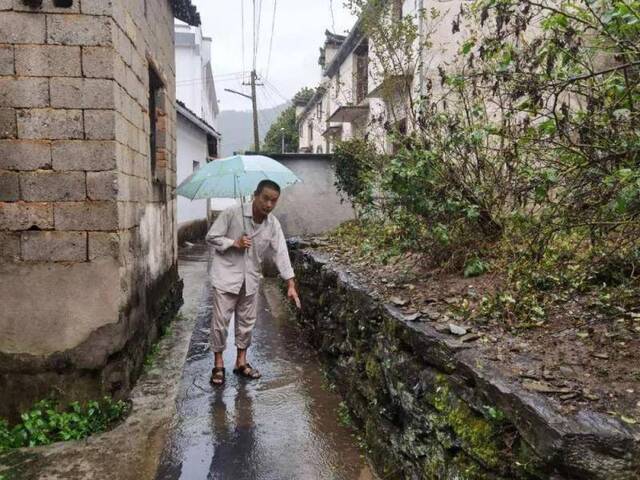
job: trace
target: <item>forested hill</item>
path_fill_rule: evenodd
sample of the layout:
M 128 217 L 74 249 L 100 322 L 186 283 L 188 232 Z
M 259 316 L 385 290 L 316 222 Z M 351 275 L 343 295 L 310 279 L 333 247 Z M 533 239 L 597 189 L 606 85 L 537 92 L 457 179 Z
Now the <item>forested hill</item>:
M 253 125 L 252 114 L 251 110 L 245 111 L 226 110 L 221 112 L 217 120 L 218 126 L 222 135 L 222 156 L 228 156 L 238 151 L 251 150 L 253 146 Z M 279 115 L 287 106 L 286 103 L 269 109 L 259 110 L 259 125 L 261 141 L 263 140 L 272 123 L 276 120 Z

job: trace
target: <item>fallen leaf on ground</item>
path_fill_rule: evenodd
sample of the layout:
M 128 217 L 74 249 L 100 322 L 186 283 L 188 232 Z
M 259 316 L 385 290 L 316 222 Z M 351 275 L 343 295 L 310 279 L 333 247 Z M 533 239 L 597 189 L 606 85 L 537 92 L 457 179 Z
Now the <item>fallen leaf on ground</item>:
M 448 327 L 449 327 L 449 331 L 453 334 L 460 336 L 463 336 L 467 334 L 467 329 L 463 327 L 450 323 Z
M 480 337 L 481 339 L 481 335 L 473 333 L 469 333 L 461 337 L 460 340 L 461 342 L 466 343 L 474 341 L 479 339 Z
M 524 381 L 523 386 L 528 390 L 537 392 L 542 393 L 554 393 L 565 394 L 572 393 L 572 389 L 563 387 L 556 387 L 545 382 L 537 381 Z
M 623 415 L 621 415 L 620 418 L 623 422 L 628 423 L 626 424 L 634 425 L 637 423 L 638 423 L 636 419 Z
M 418 312 L 410 314 L 408 314 L 404 315 L 404 319 L 408 321 L 415 321 L 421 318 L 422 314 Z
M 407 305 L 408 301 L 402 298 L 398 297 L 392 297 L 391 296 L 390 301 L 396 305 L 400 306 L 404 306 Z

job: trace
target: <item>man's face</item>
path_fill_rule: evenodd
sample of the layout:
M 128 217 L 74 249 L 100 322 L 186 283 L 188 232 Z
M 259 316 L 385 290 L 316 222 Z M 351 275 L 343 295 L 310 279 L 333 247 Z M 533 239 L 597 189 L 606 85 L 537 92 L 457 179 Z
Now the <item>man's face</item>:
M 254 201 L 258 211 L 264 215 L 268 215 L 275 207 L 279 198 L 280 194 L 275 190 L 268 187 L 264 187 L 260 193 L 255 196 Z

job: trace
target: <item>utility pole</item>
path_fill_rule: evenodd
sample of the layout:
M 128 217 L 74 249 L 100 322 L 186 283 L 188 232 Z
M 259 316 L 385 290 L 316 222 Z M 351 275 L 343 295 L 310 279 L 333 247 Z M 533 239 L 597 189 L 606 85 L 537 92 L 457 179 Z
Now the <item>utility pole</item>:
M 259 135 L 258 116 L 257 103 L 256 86 L 256 82 L 257 76 L 255 70 L 252 70 L 251 75 L 251 90 L 252 94 L 253 116 L 254 144 L 254 148 L 256 152 L 260 152 L 260 142 Z
M 256 86 L 261 86 L 262 84 L 256 83 L 257 79 L 257 75 L 255 70 L 251 70 L 251 80 L 249 84 L 243 82 L 243 85 L 251 85 L 251 95 L 247 95 L 243 93 L 230 89 L 225 88 L 224 90 L 244 97 L 249 99 L 252 101 L 253 117 L 254 145 L 255 152 L 260 152 L 260 142 L 258 122 L 258 111 L 256 90 Z

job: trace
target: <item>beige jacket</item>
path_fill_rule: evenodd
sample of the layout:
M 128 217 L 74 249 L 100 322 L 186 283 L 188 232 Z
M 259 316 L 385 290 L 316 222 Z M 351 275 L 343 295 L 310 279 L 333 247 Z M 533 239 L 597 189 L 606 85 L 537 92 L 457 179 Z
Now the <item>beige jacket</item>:
M 213 286 L 219 290 L 230 293 L 238 294 L 243 284 L 246 283 L 246 295 L 255 294 L 258 290 L 261 277 L 262 260 L 268 255 L 272 257 L 282 278 L 286 280 L 294 277 L 294 272 L 291 265 L 283 232 L 279 222 L 275 216 L 270 213 L 260 225 L 254 222 L 252 216 L 252 203 L 244 204 L 244 213 L 240 206 L 231 207 L 221 212 L 207 234 L 206 241 L 214 247 L 213 258 L 211 273 Z M 244 232 L 252 239 L 252 246 L 246 250 L 241 250 L 233 247 L 233 243 L 243 235 Z

